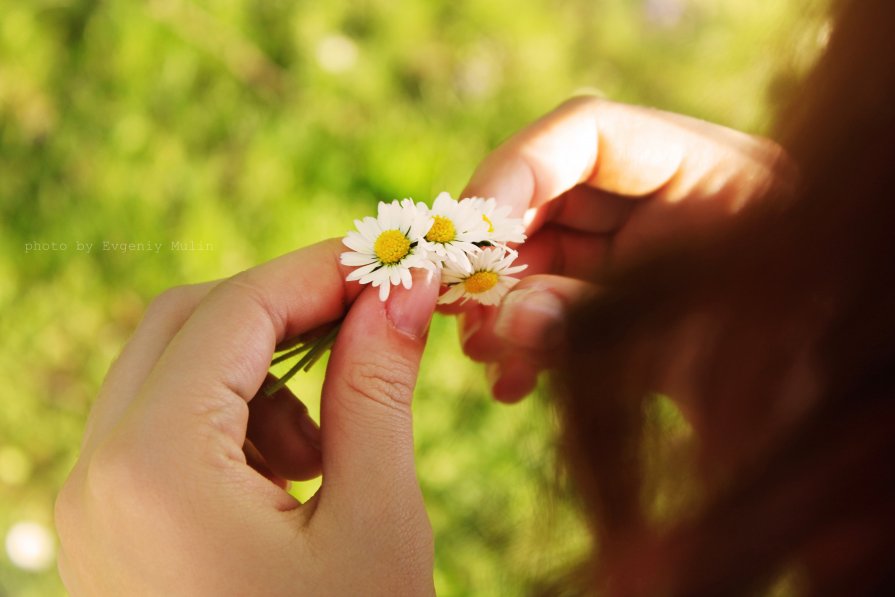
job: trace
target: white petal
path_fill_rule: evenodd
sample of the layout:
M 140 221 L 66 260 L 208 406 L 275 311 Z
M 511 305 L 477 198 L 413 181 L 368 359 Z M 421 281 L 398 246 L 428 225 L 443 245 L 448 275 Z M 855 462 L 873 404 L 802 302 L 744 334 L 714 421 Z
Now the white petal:
M 400 203 L 399 222 L 398 227 L 401 231 L 406 233 L 411 229 L 416 213 L 411 200 L 405 199 Z
M 441 283 L 449 285 L 456 284 L 464 281 L 468 277 L 464 275 L 448 274 L 446 269 L 442 270 Z
M 372 282 L 374 286 L 378 285 L 384 281 L 388 282 L 388 275 L 385 269 L 381 267 L 372 271 L 371 271 L 360 278 L 359 282 L 363 284 Z
M 491 198 L 486 202 L 490 205 L 490 209 L 492 209 L 495 216 L 502 219 L 509 219 L 508 217 L 511 211 L 511 207 L 506 205 L 501 206 L 497 206 L 495 199 Z M 521 219 L 519 219 L 520 225 L 521 223 Z
M 361 283 L 366 283 L 370 280 L 365 280 L 363 279 L 376 269 L 379 263 L 373 263 L 368 265 L 358 268 L 349 273 L 346 277 L 346 281 L 360 280 Z
M 360 233 L 352 231 L 342 240 L 343 244 L 355 251 L 365 253 L 371 253 L 373 248 L 372 243 L 364 238 Z
M 376 218 L 370 217 L 365 217 L 363 220 L 355 222 L 357 228 L 363 236 L 371 242 L 375 242 L 382 230 Z
M 423 242 L 425 236 L 431 229 L 434 224 L 434 217 L 427 215 L 423 217 L 418 216 L 411 227 L 410 234 L 409 236 L 412 241 Z M 430 241 L 424 241 L 428 243 Z
M 397 201 L 389 203 L 380 202 L 378 210 L 378 220 L 383 230 L 394 229 L 399 228 L 400 222 L 400 206 Z
M 464 279 L 468 277 L 468 273 L 458 268 L 456 264 L 448 262 L 444 264 L 443 269 L 443 276 L 448 276 L 453 277 L 459 279 Z
M 506 293 L 508 289 L 499 285 L 498 285 L 475 297 L 481 304 L 489 306 L 494 306 L 499 304 Z
M 438 304 L 449 304 L 455 302 L 461 298 L 465 292 L 462 284 L 457 284 L 452 286 L 443 294 L 438 299 Z
M 409 269 L 402 269 L 400 273 L 401 275 L 401 281 L 403 285 L 406 289 L 410 289 L 412 286 L 412 277 L 410 273 Z
M 368 254 L 364 254 L 352 251 L 350 252 L 343 252 L 340 256 L 340 261 L 343 265 L 352 266 L 362 266 L 377 262 L 376 261 L 375 257 Z
M 435 211 L 441 207 L 445 207 L 454 201 L 449 193 L 442 191 L 436 198 L 433 203 L 432 209 Z
M 408 268 L 406 266 L 392 268 L 394 269 L 391 275 L 392 285 L 397 286 L 402 285 L 404 278 L 403 279 L 404 272 L 408 272 Z

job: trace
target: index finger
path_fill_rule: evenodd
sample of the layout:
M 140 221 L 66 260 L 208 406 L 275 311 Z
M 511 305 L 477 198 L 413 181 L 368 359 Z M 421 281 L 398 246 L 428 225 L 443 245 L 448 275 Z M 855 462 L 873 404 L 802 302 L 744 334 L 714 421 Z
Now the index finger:
M 768 176 L 782 151 L 772 142 L 699 120 L 653 109 L 610 102 L 594 97 L 579 97 L 568 101 L 515 135 L 488 156 L 477 169 L 462 196 L 495 197 L 519 216 L 531 208 L 537 208 L 580 184 L 625 197 L 635 198 L 650 196 L 673 203 L 697 192 L 733 182 L 744 163 L 766 167 Z M 729 192 L 726 199 L 735 209 L 746 197 Z M 748 192 L 754 194 L 756 184 L 749 184 Z M 749 172 L 752 179 L 761 172 Z

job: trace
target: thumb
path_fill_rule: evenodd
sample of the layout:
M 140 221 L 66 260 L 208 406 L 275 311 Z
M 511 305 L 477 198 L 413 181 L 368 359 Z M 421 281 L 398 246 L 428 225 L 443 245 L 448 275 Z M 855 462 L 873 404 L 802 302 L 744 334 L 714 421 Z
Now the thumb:
M 338 496 L 354 502 L 359 498 L 375 503 L 394 498 L 400 502 L 409 495 L 419 495 L 414 468 L 411 405 L 420 362 L 439 287 L 438 276 L 429 271 L 415 270 L 412 289 L 395 287 L 386 303 L 380 302 L 376 289 L 368 288 L 358 298 L 346 316 L 332 351 L 322 392 L 321 408 L 322 460 L 324 484 L 323 492 L 331 499 Z

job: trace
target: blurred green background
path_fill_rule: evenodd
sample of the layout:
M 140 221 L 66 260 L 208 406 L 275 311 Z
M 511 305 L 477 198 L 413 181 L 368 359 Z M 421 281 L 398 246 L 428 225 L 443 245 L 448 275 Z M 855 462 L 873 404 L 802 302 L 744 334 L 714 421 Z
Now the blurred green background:
M 443 0 L 324 2 L 272 0 L 0 0 L 0 408 L 0 596 L 64 595 L 52 556 L 53 497 L 76 457 L 87 411 L 106 370 L 153 296 L 169 286 L 226 276 L 300 246 L 345 233 L 354 218 L 373 213 L 377 201 L 409 196 L 429 202 L 441 189 L 458 193 L 481 157 L 508 135 L 575 92 L 590 91 L 615 99 L 683 112 L 753 132 L 767 132 L 775 105 L 788 95 L 827 38 L 822 3 L 742 0 Z M 437 538 L 436 584 L 441 595 L 519 595 L 572 560 L 587 547 L 586 535 L 555 470 L 553 415 L 544 394 L 512 408 L 490 402 L 482 371 L 459 354 L 452 320 L 436 319 L 415 402 L 418 469 Z M 292 384 L 315 412 L 322 367 Z M 159 251 L 120 251 L 111 243 L 161 243 Z M 294 490 L 308 497 L 317 486 L 310 482 Z

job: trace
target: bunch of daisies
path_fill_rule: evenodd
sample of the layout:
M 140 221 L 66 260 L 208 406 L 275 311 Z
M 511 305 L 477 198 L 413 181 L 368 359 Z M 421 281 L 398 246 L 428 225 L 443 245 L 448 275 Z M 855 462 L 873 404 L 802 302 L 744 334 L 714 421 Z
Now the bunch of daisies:
M 523 220 L 509 217 L 510 207 L 498 205 L 495 199 L 467 198 L 457 201 L 444 191 L 435 200 L 431 208 L 424 203 L 406 199 L 389 203 L 379 202 L 377 216 L 355 221 L 356 231 L 349 232 L 342 242 L 351 250 L 341 254 L 341 263 L 355 268 L 346 279 L 378 287 L 380 300 L 388 299 L 391 286 L 400 284 L 409 289 L 412 284 L 410 270 L 414 267 L 439 272 L 444 290 L 439 299 L 440 304 L 471 300 L 487 305 L 496 305 L 517 280 L 512 275 L 524 269 L 525 265 L 513 266 L 517 254 L 507 243 L 522 243 L 525 239 Z
M 440 273 L 443 290 L 438 302 L 444 304 L 470 300 L 486 305 L 496 305 L 518 280 L 511 276 L 525 269 L 525 265 L 513 266 L 517 254 L 507 243 L 523 243 L 526 237 L 522 220 L 509 217 L 510 207 L 498 206 L 495 199 L 467 198 L 457 201 L 447 193 L 440 193 L 430 209 L 426 204 L 408 199 L 379 204 L 377 216 L 355 221 L 356 230 L 349 232 L 342 242 L 351 250 L 341 254 L 341 264 L 355 268 L 346 279 L 377 287 L 381 301 L 387 300 L 393 284 L 412 288 L 411 268 L 419 268 Z M 299 370 L 308 371 L 333 343 L 339 328 L 337 323 L 321 336 L 284 350 L 273 359 L 272 365 L 294 358 L 296 362 L 284 375 L 267 383 L 263 391 L 269 396 L 283 387 Z

